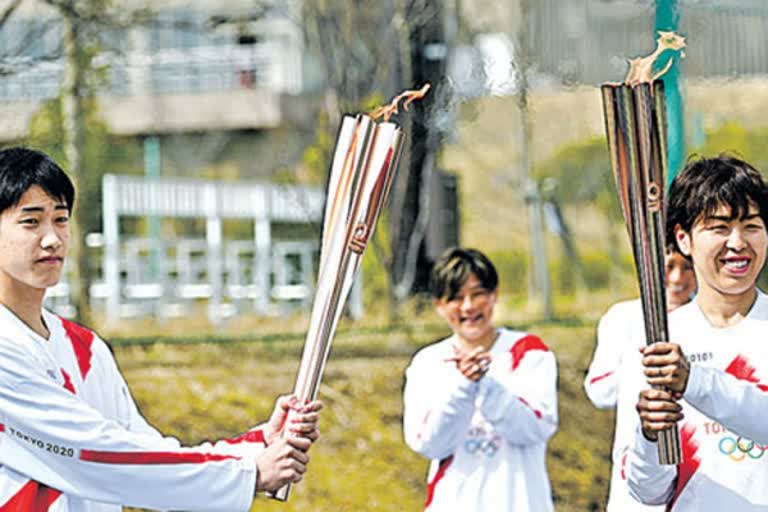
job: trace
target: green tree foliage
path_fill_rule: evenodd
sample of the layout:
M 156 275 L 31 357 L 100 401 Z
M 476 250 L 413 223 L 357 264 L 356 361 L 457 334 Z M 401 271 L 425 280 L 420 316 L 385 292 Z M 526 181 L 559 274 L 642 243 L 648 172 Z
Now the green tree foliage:
M 563 147 L 552 157 L 535 168 L 535 177 L 546 185 L 542 189 L 550 191 L 562 205 L 581 205 L 587 203 L 595 205 L 604 213 L 613 219 L 619 219 L 621 215 L 606 143 L 604 137 L 596 137 Z
M 107 163 L 110 140 L 106 125 L 99 119 L 95 104 L 91 101 L 86 109 L 86 146 L 83 150 L 83 167 L 85 171 L 80 181 L 77 185 L 76 206 L 82 213 L 81 219 L 86 220 L 86 225 L 81 227 L 83 232 L 92 231 L 99 228 L 101 214 L 100 181 Z M 64 149 L 61 98 L 46 101 L 32 117 L 26 144 L 39 149 L 51 155 L 63 168 L 67 169 L 68 164 Z
M 750 129 L 736 122 L 728 122 L 717 129 L 707 133 L 704 144 L 693 150 L 692 155 L 713 156 L 722 153 L 729 153 L 748 161 L 765 174 L 768 170 L 768 128 Z
M 555 202 L 564 208 L 593 207 L 613 225 L 619 226 L 623 221 L 605 139 L 601 137 L 595 137 L 562 147 L 551 158 L 538 165 L 534 171 L 534 176 L 541 184 L 540 188 L 547 199 Z M 579 251 L 579 255 L 565 253 L 556 261 L 550 261 L 550 272 L 555 274 L 554 289 L 557 295 L 573 295 L 581 287 L 591 291 L 613 287 L 616 276 L 631 272 L 632 267 L 618 250 L 619 239 L 609 243 L 607 252 L 588 247 L 577 247 L 577 241 L 570 239 L 574 248 L 572 252 Z M 617 231 L 608 230 L 607 236 L 615 237 Z

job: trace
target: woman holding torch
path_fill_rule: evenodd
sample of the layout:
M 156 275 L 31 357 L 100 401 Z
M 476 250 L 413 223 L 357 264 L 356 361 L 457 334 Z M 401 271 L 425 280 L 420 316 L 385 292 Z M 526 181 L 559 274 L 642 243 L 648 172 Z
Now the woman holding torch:
M 675 310 L 669 317 L 670 339 L 675 343 L 661 342 L 643 348 L 644 375 L 652 389 L 640 390 L 637 408 L 640 423 L 629 446 L 625 470 L 631 493 L 646 504 L 663 504 L 671 511 L 768 511 L 768 465 L 765 453 L 768 441 L 768 310 L 768 297 L 755 286 L 768 250 L 768 191 L 759 172 L 746 162 L 725 156 L 692 161 L 675 179 L 670 189 L 666 225 L 668 243 L 673 241 L 693 265 L 698 284 L 696 300 Z M 673 466 L 658 464 L 656 453 L 657 434 L 680 420 L 683 463 Z

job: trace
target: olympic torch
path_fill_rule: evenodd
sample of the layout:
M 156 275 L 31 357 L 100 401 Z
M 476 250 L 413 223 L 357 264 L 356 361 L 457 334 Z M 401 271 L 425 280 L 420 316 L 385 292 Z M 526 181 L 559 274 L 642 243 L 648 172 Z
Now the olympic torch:
M 605 84 L 601 85 L 606 132 L 612 167 L 631 244 L 638 277 L 647 344 L 668 340 L 668 333 L 664 270 L 665 243 L 663 206 L 667 156 L 666 112 L 663 83 L 658 79 L 669 67 L 656 74 L 652 74 L 653 63 L 664 50 L 681 50 L 685 45 L 684 39 L 673 33 L 661 32 L 656 51 L 648 57 L 630 60 L 630 71 L 624 84 Z M 676 426 L 659 434 L 658 449 L 659 463 L 667 465 L 679 464 L 682 460 L 678 430 Z
M 329 176 L 323 225 L 317 288 L 294 392 L 301 402 L 314 400 L 317 395 L 332 341 L 346 300 L 362 262 L 362 258 L 394 179 L 403 144 L 403 135 L 399 126 L 388 119 L 397 112 L 401 100 L 406 111 L 412 101 L 422 98 L 430 88 L 428 83 L 421 90 L 405 92 L 395 97 L 390 104 L 380 108 L 368 115 L 344 116 L 338 134 Z M 285 502 L 290 494 L 290 484 L 269 496 Z

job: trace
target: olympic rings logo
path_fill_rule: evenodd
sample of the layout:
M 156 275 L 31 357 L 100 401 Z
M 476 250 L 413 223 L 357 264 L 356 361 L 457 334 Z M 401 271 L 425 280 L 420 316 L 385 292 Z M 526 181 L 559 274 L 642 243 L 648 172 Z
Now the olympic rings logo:
M 466 451 L 473 455 L 483 455 L 489 458 L 494 457 L 502 445 L 503 440 L 499 435 L 492 432 L 481 426 L 475 426 L 469 430 L 468 437 L 464 443 L 464 447 Z
M 500 440 L 496 438 L 490 439 L 470 439 L 465 442 L 465 449 L 470 453 L 474 455 L 478 454 L 482 454 L 488 457 L 493 457 L 500 448 Z
M 719 449 L 722 454 L 727 456 L 734 461 L 741 461 L 748 457 L 755 460 L 762 458 L 766 450 L 766 446 L 760 444 L 750 440 L 744 439 L 740 436 L 735 439 L 730 436 L 724 436 L 719 443 Z

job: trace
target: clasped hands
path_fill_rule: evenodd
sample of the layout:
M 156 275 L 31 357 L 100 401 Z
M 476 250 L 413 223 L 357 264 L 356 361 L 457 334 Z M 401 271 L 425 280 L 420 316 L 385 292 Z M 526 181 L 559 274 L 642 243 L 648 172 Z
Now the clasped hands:
M 645 437 L 652 441 L 656 441 L 658 437 L 658 432 L 672 427 L 679 421 L 683 419 L 682 409 L 677 401 L 682 397 L 687 385 L 690 366 L 679 344 L 664 342 L 659 342 L 645 347 L 640 350 L 643 356 L 642 363 L 644 367 L 644 373 L 652 389 L 642 390 L 639 395 L 639 400 L 636 407 L 640 417 L 642 430 Z
M 488 350 L 482 347 L 477 347 L 468 351 L 454 345 L 454 357 L 444 360 L 447 362 L 454 362 L 458 370 L 468 379 L 475 382 L 484 376 L 489 368 L 492 357 Z

